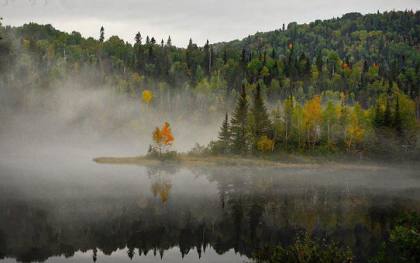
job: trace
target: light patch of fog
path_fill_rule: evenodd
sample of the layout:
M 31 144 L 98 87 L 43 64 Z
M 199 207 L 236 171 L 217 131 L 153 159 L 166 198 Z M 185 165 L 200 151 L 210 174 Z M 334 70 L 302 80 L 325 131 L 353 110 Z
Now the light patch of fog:
M 25 94 L 25 106 L 21 109 L 9 109 L 1 114 L 3 121 L 0 131 L 0 156 L 13 158 L 27 156 L 34 158 L 50 157 L 54 159 L 60 156 L 64 158 L 92 158 L 105 155 L 117 156 L 136 155 L 144 155 L 152 141 L 152 134 L 154 127 L 162 125 L 164 121 L 168 121 L 171 125 L 175 138 L 173 149 L 182 152 L 189 151 L 195 143 L 206 144 L 217 136 L 218 123 L 208 120 L 195 122 L 188 116 L 181 116 L 175 112 L 160 112 L 153 108 L 146 109 L 139 99 L 128 98 L 126 94 L 117 93 L 112 87 L 101 87 L 97 88 L 87 87 L 75 80 L 57 84 L 47 90 L 40 90 Z

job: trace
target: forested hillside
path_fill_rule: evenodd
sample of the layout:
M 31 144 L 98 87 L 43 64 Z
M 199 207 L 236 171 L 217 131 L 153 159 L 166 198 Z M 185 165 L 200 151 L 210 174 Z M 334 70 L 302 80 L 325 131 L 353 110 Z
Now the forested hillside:
M 2 38 L 1 42 L 2 62 L 10 65 L 10 61 L 17 58 L 22 51 L 32 54 L 37 65 L 46 65 L 45 73 L 49 79 L 62 77 L 63 70 L 79 70 L 87 64 L 94 65 L 109 78 L 116 82 L 121 89 L 137 91 L 145 87 L 153 88 L 149 81 L 155 81 L 169 89 L 174 89 L 187 86 L 193 89 L 208 90 L 227 90 L 227 97 L 232 90 L 239 91 L 242 82 L 254 83 L 261 79 L 271 101 L 291 95 L 302 97 L 310 97 L 325 90 L 342 91 L 366 106 L 393 83 L 414 99 L 419 95 L 420 41 L 420 12 L 406 11 L 364 15 L 350 13 L 339 18 L 299 25 L 295 23 L 291 23 L 281 29 L 265 33 L 258 33 L 241 40 L 198 47 L 192 40 L 186 49 L 172 46 L 170 37 L 166 40 L 158 40 L 151 36 L 143 36 L 140 32 L 133 37 L 134 45 L 125 42 L 117 36 L 106 37 L 106 30 L 98 31 L 98 40 L 91 38 L 85 39 L 78 32 L 66 33 L 58 31 L 50 25 L 39 25 L 31 23 L 17 28 L 6 27 L 1 29 Z
M 134 44 L 125 42 L 117 36 L 107 36 L 104 28 L 98 29 L 98 39 L 84 38 L 77 32 L 67 33 L 58 31 L 51 25 L 26 24 L 20 27 L 0 26 L 0 64 L 2 89 L 8 89 L 15 95 L 12 101 L 2 101 L 1 105 L 10 104 L 17 106 L 24 104 L 24 95 L 30 89 L 48 89 L 57 81 L 77 77 L 90 85 L 115 87 L 116 91 L 137 98 L 146 90 L 151 90 L 155 99 L 150 105 L 160 110 L 173 110 L 182 105 L 201 113 L 230 111 L 238 98 L 246 106 L 249 95 L 254 94 L 254 116 L 246 130 L 257 137 L 248 139 L 254 143 L 246 149 L 257 148 L 257 143 L 263 138 L 274 141 L 272 145 L 289 144 L 289 130 L 292 118 L 303 121 L 302 127 L 294 127 L 295 148 L 315 147 L 323 140 L 330 146 L 332 138 L 330 132 L 337 129 L 332 122 L 340 121 L 343 135 L 335 135 L 342 139 L 343 148 L 352 148 L 355 142 L 362 143 L 369 131 L 380 128 L 395 130 L 400 138 L 404 133 L 404 145 L 412 145 L 415 140 L 416 117 L 420 117 L 420 11 L 394 11 L 382 13 L 363 15 L 356 13 L 346 14 L 339 18 L 302 24 L 292 23 L 272 32 L 260 33 L 236 41 L 212 44 L 208 42 L 201 48 L 191 40 L 185 49 L 172 46 L 170 37 L 160 40 L 137 33 L 133 38 Z M 238 109 L 236 114 L 249 115 L 247 109 Z M 270 105 L 267 113 L 257 113 L 261 110 L 267 111 L 263 99 Z M 346 142 L 349 131 L 353 131 L 353 138 Z M 277 130 L 272 127 L 275 123 L 275 118 L 279 119 Z M 244 144 L 238 137 L 238 147 Z M 246 123 L 237 116 L 235 121 Z M 307 113 L 302 111 L 308 102 Z M 325 134 L 318 130 L 327 129 Z M 354 126 L 349 130 L 351 121 Z M 261 122 L 262 127 L 255 128 Z M 309 115 L 316 119 L 309 120 Z

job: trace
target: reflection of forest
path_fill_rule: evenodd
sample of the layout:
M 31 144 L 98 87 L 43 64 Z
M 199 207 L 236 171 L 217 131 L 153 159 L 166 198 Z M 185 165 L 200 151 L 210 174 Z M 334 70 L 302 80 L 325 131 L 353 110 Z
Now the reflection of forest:
M 351 247 L 359 261 L 365 261 L 370 254 L 377 250 L 381 240 L 386 238 L 388 230 L 398 215 L 408 209 L 419 208 L 419 203 L 411 199 L 394 197 L 368 190 L 350 191 L 344 187 L 327 187 L 311 183 L 297 184 L 292 180 L 278 179 L 269 175 L 253 176 L 251 171 L 218 169 L 196 171 L 200 174 L 206 174 L 207 179 L 218 184 L 218 196 L 193 199 L 181 196 L 171 196 L 170 192 L 176 171 L 150 169 L 149 173 L 151 193 L 155 196 L 154 200 L 143 196 L 141 200 L 105 200 L 101 198 L 82 203 L 74 200 L 63 203 L 32 201 L 0 202 L 0 258 L 12 257 L 22 261 L 44 260 L 52 256 L 59 255 L 72 256 L 76 251 L 101 250 L 106 254 L 128 247 L 128 256 L 154 252 L 163 255 L 167 249 L 178 246 L 183 256 L 195 247 L 200 255 L 206 247 L 211 246 L 220 254 L 226 252 L 232 248 L 241 254 L 251 257 L 257 249 L 267 245 L 290 244 L 298 233 L 306 230 L 318 237 L 324 236 L 342 242 Z

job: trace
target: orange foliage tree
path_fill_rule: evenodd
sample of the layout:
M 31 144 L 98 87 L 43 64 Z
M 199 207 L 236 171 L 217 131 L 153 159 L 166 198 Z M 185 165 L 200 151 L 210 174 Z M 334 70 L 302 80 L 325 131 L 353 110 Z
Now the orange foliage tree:
M 170 147 L 175 139 L 170 128 L 170 124 L 167 122 L 165 122 L 162 127 L 163 128 L 156 127 L 152 135 L 153 135 L 153 140 L 155 144 L 155 149 L 159 154 L 159 155 L 165 150 Z

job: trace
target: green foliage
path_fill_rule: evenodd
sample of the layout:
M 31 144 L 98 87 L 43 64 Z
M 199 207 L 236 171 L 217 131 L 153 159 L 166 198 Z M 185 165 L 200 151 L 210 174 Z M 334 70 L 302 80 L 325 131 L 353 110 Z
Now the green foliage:
M 179 154 L 175 151 L 171 151 L 159 152 L 159 150 L 154 147 L 150 146 L 149 145 L 149 149 L 147 155 L 145 156 L 152 159 L 156 159 L 162 161 L 179 161 Z
M 306 235 L 305 237 L 297 239 L 294 244 L 285 247 L 279 246 L 272 248 L 266 248 L 259 251 L 256 256 L 256 262 L 261 263 L 281 263 L 285 262 L 296 263 L 315 263 L 322 262 L 341 263 L 352 262 L 353 258 L 351 250 L 344 248 L 333 242 L 328 242 L 324 240 L 315 240 Z
M 357 103 L 350 105 L 345 104 L 346 96 L 342 93 L 335 95 L 326 92 L 323 97 L 317 95 L 301 104 L 292 96 L 283 102 L 283 111 L 278 107 L 269 117 L 260 94 L 260 86 L 257 85 L 254 100 L 254 106 L 248 113 L 246 96 L 244 88 L 235 110 L 231 124 L 231 134 L 229 134 L 227 116 L 222 126 L 218 141 L 212 143 L 211 152 L 224 153 L 246 154 L 249 149 L 254 149 L 253 153 L 279 151 L 346 152 L 360 155 L 364 153 L 368 153 L 385 155 L 398 153 L 403 157 L 405 153 L 415 152 L 416 138 L 417 131 L 414 110 L 414 102 L 404 95 L 398 93 L 382 94 L 374 107 L 364 109 Z M 232 136 L 232 144 L 227 143 L 228 136 Z M 386 123 L 383 117 L 386 111 L 388 116 Z
M 226 113 L 225 118 L 225 120 L 224 120 L 221 128 L 219 134 L 220 152 L 225 154 L 229 153 L 230 149 L 231 139 L 231 132 L 229 124 L 228 113 Z
M 231 125 L 232 147 L 232 152 L 238 154 L 245 154 L 249 151 L 248 124 L 248 104 L 247 97 L 245 89 L 245 84 L 242 87 L 241 93 L 238 99 L 237 105 L 231 119 Z
M 406 263 L 414 263 L 420 261 L 419 247 L 420 249 L 420 217 L 416 212 L 411 212 L 400 217 L 396 224 L 393 228 L 390 233 L 389 240 L 384 242 L 379 252 L 375 257 L 370 260 L 370 262 L 375 263 L 401 262 Z
M 244 154 L 256 149 L 256 142 L 264 135 L 274 142 L 274 151 L 296 151 L 326 149 L 333 151 L 363 152 L 370 151 L 381 153 L 398 150 L 411 151 L 417 146 L 417 135 L 416 120 L 420 115 L 420 52 L 417 48 L 420 44 L 420 11 L 393 11 L 382 13 L 363 15 L 356 13 L 346 14 L 339 18 L 303 24 L 291 23 L 283 30 L 255 34 L 242 40 L 212 44 L 208 42 L 201 48 L 191 40 L 186 48 L 178 48 L 172 45 L 170 38 L 166 42 L 157 40 L 151 36 L 146 36 L 144 42 L 140 31 L 134 36 L 135 44 L 127 43 L 115 35 L 106 39 L 103 26 L 99 31 L 98 39 L 84 38 L 77 32 L 67 33 L 57 30 L 51 25 L 26 24 L 20 27 L 0 27 L 0 86 L 15 79 L 11 88 L 16 95 L 16 101 L 6 102 L 12 105 L 24 104 L 26 82 L 40 89 L 49 88 L 54 81 L 72 77 L 77 74 L 89 77 L 90 85 L 115 87 L 118 92 L 126 93 L 131 97 L 138 98 L 143 90 L 151 90 L 155 98 L 151 108 L 172 112 L 184 106 L 198 114 L 220 113 L 232 108 L 237 94 L 240 94 L 230 125 L 223 125 L 223 138 L 214 144 L 216 152 Z M 269 115 L 266 107 L 279 102 L 284 105 L 273 116 Z M 255 90 L 252 107 L 249 112 L 247 97 L 243 83 L 247 83 L 248 94 Z M 320 95 L 322 99 L 320 107 L 309 102 Z M 330 94 L 342 94 L 339 102 Z M 263 100 L 263 94 L 268 96 L 267 105 Z M 230 144 L 228 142 L 227 126 L 230 131 Z
M 254 121 L 252 129 L 254 138 L 258 139 L 265 135 L 266 136 L 271 136 L 272 132 L 272 124 L 269 118 L 266 107 L 265 107 L 261 92 L 261 87 L 260 83 L 257 83 L 256 91 L 255 92 L 254 97 L 254 101 L 252 110 L 253 119 Z
M 211 44 L 207 41 L 203 47 L 197 46 L 191 39 L 186 49 L 173 47 L 169 36 L 167 42 L 158 42 L 152 37 L 147 36 L 145 43 L 140 32 L 133 36 L 135 44 L 126 43 L 115 35 L 105 40 L 105 29 L 101 27 L 98 40 L 91 38 L 85 39 L 78 32 L 66 33 L 58 31 L 50 25 L 26 24 L 21 27 L 11 28 L 0 27 L 0 52 L 8 52 L 4 44 L 6 39 L 16 38 L 16 43 L 26 43 L 28 51 L 37 56 L 38 63 L 43 64 L 48 61 L 63 59 L 68 62 L 76 63 L 81 67 L 85 64 L 93 64 L 106 74 L 121 75 L 136 72 L 145 78 L 145 83 L 152 81 L 163 81 L 175 88 L 184 87 L 187 82 L 192 89 L 204 78 L 210 79 L 213 75 L 227 84 L 226 97 L 234 90 L 240 92 L 241 84 L 244 79 L 249 83 L 262 82 L 265 86 L 270 87 L 270 100 L 285 99 L 293 94 L 298 100 L 306 99 L 326 90 L 343 91 L 347 94 L 353 93 L 356 99 L 364 106 L 374 101 L 378 95 L 386 90 L 386 83 L 391 82 L 412 99 L 419 96 L 420 55 L 417 47 L 420 42 L 419 11 L 394 11 L 382 13 L 363 15 L 355 13 L 346 14 L 341 18 L 313 22 L 308 24 L 300 25 L 292 23 L 284 30 L 256 34 L 239 41 Z M 311 88 L 315 91 L 312 95 Z

